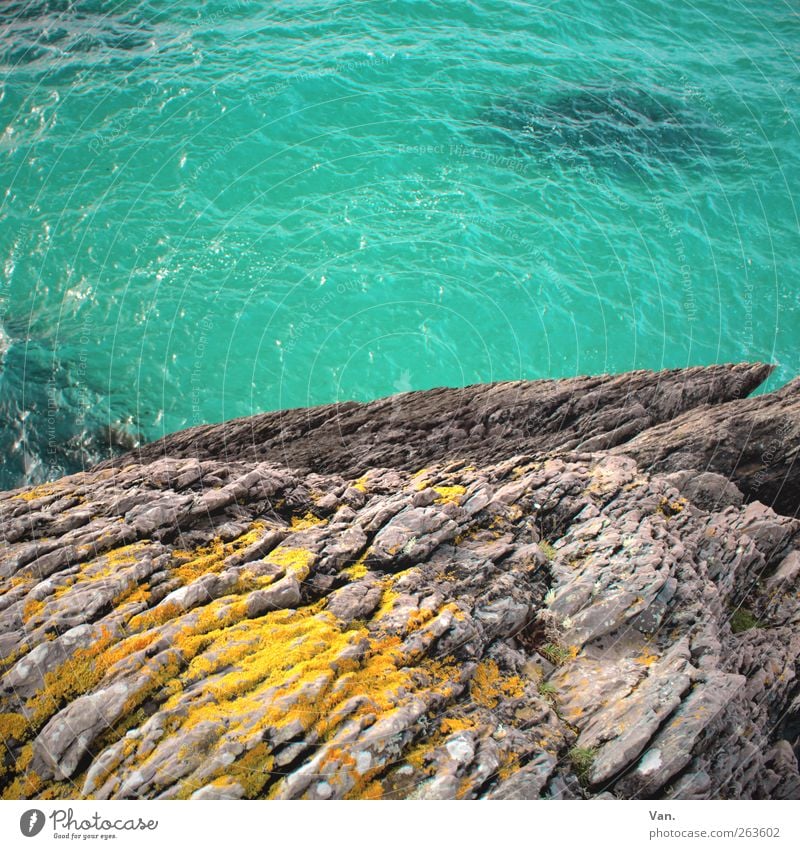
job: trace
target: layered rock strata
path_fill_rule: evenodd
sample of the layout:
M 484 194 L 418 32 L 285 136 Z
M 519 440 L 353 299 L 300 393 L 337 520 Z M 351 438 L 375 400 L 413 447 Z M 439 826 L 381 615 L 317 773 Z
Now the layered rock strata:
M 349 404 L 272 414 L 185 431 L 92 470 L 38 487 L 0 494 L 0 731 L 3 743 L 0 783 L 5 798 L 798 798 L 800 611 L 797 445 L 800 428 L 800 381 L 774 393 L 747 397 L 769 373 L 768 366 L 744 365 L 413 392 L 367 405 Z

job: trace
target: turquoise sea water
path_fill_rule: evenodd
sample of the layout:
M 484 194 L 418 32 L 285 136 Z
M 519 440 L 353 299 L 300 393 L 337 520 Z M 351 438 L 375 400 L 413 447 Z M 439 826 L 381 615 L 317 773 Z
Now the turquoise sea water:
M 115 2 L 37 0 L 0 6 L 0 361 L 0 485 L 51 478 L 98 458 L 104 451 L 191 425 L 269 410 L 445 385 L 759 359 L 777 363 L 773 387 L 800 373 L 799 238 L 795 195 L 800 174 L 798 115 L 800 21 L 794 4 L 775 0 L 674 2 L 444 2 L 440 0 Z

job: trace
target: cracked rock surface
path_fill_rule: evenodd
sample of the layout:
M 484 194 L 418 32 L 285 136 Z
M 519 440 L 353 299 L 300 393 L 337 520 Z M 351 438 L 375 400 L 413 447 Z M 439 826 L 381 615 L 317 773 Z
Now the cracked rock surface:
M 758 364 L 436 390 L 377 401 L 271 414 L 183 432 L 78 475 L 0 495 L 0 787 L 5 798 L 425 798 L 798 798 L 800 609 L 797 437 L 800 432 L 800 384 L 748 398 L 770 369 Z

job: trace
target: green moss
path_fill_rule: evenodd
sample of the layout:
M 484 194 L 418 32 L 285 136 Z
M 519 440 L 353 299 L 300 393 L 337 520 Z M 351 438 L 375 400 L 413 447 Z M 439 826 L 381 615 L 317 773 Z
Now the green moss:
M 730 624 L 733 633 L 739 633 L 756 628 L 762 627 L 762 623 L 748 610 L 742 607 L 735 609 L 730 617 Z

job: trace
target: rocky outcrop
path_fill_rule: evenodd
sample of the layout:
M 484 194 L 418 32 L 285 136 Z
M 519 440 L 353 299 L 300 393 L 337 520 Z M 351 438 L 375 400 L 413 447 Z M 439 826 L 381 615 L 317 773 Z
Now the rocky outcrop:
M 373 402 L 277 413 L 185 431 L 87 472 L 0 496 L 0 728 L 5 747 L 0 779 L 5 797 L 96 798 L 798 798 L 800 616 L 797 442 L 800 384 L 749 398 L 770 369 L 750 365 L 435 390 Z

